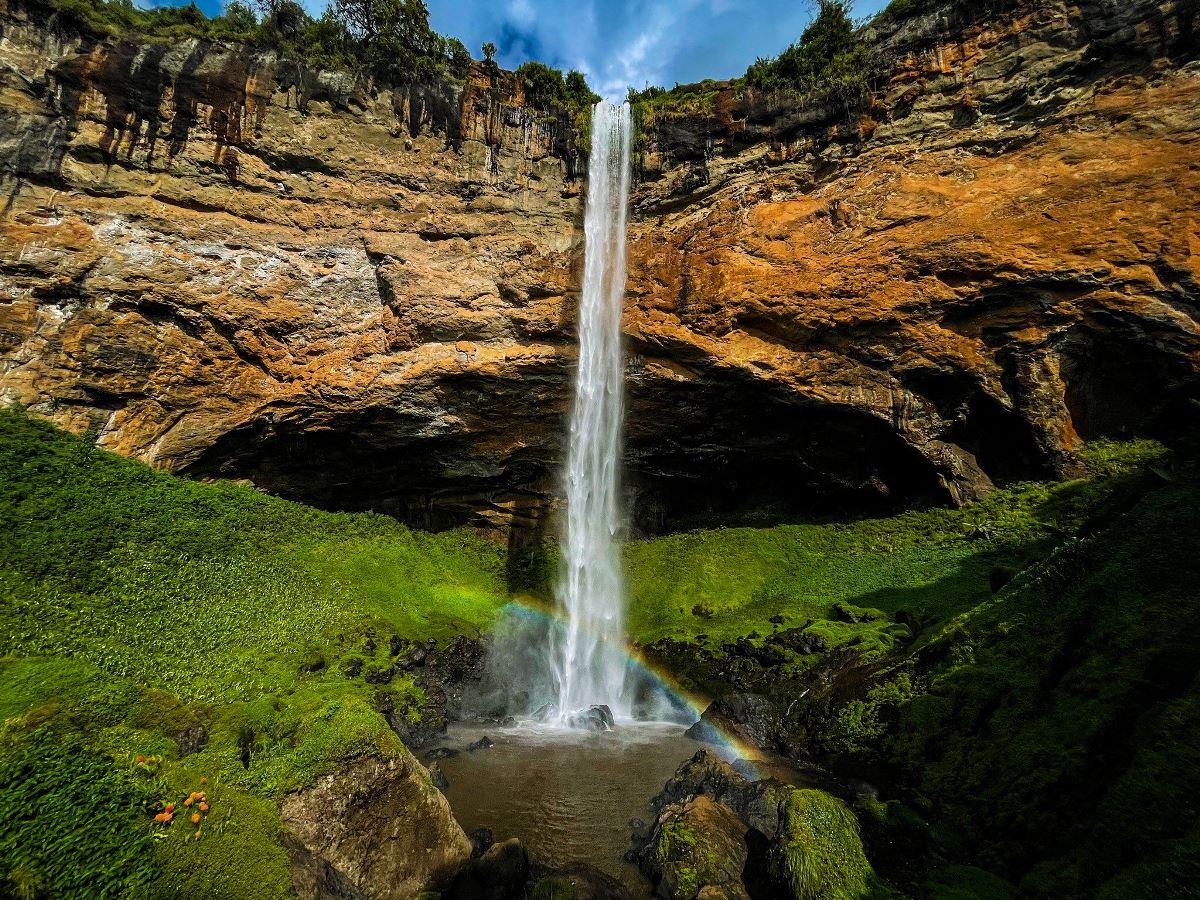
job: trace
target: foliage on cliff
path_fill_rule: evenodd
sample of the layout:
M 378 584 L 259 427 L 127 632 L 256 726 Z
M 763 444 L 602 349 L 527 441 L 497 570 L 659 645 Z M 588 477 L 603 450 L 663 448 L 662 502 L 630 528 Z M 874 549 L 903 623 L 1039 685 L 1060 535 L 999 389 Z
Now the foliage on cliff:
M 820 101 L 839 101 L 850 107 L 861 103 L 867 96 L 871 79 L 878 67 L 870 47 L 857 36 L 851 16 L 851 0 L 820 0 L 817 14 L 798 40 L 775 58 L 757 60 L 748 69 L 745 78 L 747 84 L 764 91 L 794 90 Z
M 316 19 L 294 0 L 256 0 L 261 17 L 246 3 L 234 0 L 226 5 L 222 14 L 209 19 L 195 5 L 140 8 L 128 0 L 33 0 L 48 4 L 53 25 L 114 38 L 137 38 L 170 43 L 191 38 L 241 43 L 270 50 L 318 68 L 338 69 L 369 75 L 387 85 L 448 79 L 460 82 L 469 77 L 472 55 L 459 39 L 440 35 L 431 28 L 425 0 L 338 0 Z M 540 63 L 527 63 L 518 71 L 524 79 L 532 107 L 577 110 L 596 101 L 581 72 L 566 73 Z M 498 72 L 490 57 L 485 65 Z
M 0 796 L 0 892 L 33 889 L 58 897 L 109 895 L 176 896 L 180 883 L 212 897 L 280 897 L 291 891 L 274 799 L 355 753 L 399 753 L 401 744 L 377 709 L 378 692 L 387 691 L 396 707 L 418 718 L 424 697 L 408 676 L 398 671 L 386 686 L 366 683 L 366 673 L 392 667 L 391 637 L 426 640 L 485 628 L 503 602 L 502 551 L 466 533 L 419 535 L 382 516 L 321 513 L 233 484 L 201 484 L 159 473 L 11 410 L 0 412 L 0 617 Z M 192 791 L 204 776 L 215 817 L 197 842 L 191 830 L 154 823 L 161 799 Z M 163 756 L 150 778 L 138 756 Z

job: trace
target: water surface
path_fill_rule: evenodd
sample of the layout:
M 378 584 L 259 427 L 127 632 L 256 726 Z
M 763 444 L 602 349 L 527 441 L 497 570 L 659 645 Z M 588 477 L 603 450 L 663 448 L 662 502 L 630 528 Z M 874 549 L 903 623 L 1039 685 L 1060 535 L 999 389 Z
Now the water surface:
M 532 725 L 509 728 L 455 726 L 441 745 L 462 749 L 485 734 L 495 742 L 493 748 L 461 753 L 440 763 L 450 783 L 446 795 L 458 820 L 467 832 L 479 827 L 491 828 L 497 841 L 518 837 L 537 861 L 557 866 L 575 862 L 589 863 L 624 882 L 637 897 L 650 897 L 650 887 L 635 867 L 621 858 L 629 846 L 633 817 L 649 822 L 654 815 L 649 803 L 679 766 L 703 746 L 730 759 L 731 752 L 684 737 L 685 727 L 676 723 L 624 723 L 612 732 L 596 734 L 555 727 Z M 777 777 L 790 774 L 768 766 Z

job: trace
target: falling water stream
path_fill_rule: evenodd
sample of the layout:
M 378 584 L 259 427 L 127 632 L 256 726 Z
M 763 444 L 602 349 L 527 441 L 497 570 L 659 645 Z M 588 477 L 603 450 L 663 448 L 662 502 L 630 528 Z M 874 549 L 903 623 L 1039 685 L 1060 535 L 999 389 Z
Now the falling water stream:
M 558 691 L 557 712 L 560 722 L 593 704 L 607 704 L 618 717 L 628 717 L 631 704 L 625 687 L 626 657 L 624 646 L 623 589 L 619 559 L 618 533 L 622 522 L 619 494 L 623 400 L 623 363 L 620 328 L 625 281 L 626 220 L 630 184 L 631 118 L 629 106 L 600 101 L 593 109 L 591 145 L 585 218 L 585 267 L 578 321 L 579 356 L 570 426 L 566 474 L 567 520 L 562 548 L 564 567 L 558 594 L 566 625 L 550 645 Z
M 567 505 L 557 617 L 514 603 L 493 630 L 487 672 L 474 699 L 478 723 L 455 726 L 443 741 L 453 751 L 442 761 L 450 803 L 464 828 L 490 827 L 498 841 L 517 836 L 538 860 L 558 866 L 585 862 L 619 879 L 637 897 L 649 897 L 652 886 L 621 856 L 629 845 L 632 819 L 652 819 L 651 800 L 671 774 L 700 746 L 683 733 L 698 716 L 685 697 L 628 654 L 625 642 L 619 535 L 623 522 L 620 495 L 623 400 L 623 364 L 620 329 L 625 280 L 625 236 L 630 185 L 631 119 L 629 106 L 600 102 L 594 107 L 585 224 L 585 267 L 578 321 L 579 357 L 569 429 L 565 489 Z M 735 745 L 721 742 L 709 749 L 732 760 L 743 754 Z M 598 704 L 608 706 L 616 721 L 599 722 L 587 712 Z

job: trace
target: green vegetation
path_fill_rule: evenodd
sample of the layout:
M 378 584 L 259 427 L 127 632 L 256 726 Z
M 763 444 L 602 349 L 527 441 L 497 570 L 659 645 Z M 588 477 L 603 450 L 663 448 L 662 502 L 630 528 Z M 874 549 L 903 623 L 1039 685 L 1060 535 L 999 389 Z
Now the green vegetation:
M 376 710 L 377 687 L 347 675 L 348 664 L 381 671 L 390 668 L 389 639 L 442 639 L 487 628 L 505 601 L 502 550 L 467 533 L 419 534 L 383 516 L 322 513 L 232 484 L 206 484 L 179 479 L 99 450 L 92 444 L 8 409 L 0 416 L 0 592 L 0 815 L 0 884 L 17 893 L 27 884 L 56 897 L 91 896 L 99 883 L 113 895 L 175 896 L 180 879 L 213 897 L 284 896 L 290 888 L 274 801 L 282 792 L 309 782 L 348 754 L 400 752 L 399 740 Z M 208 779 L 213 818 L 197 841 L 191 829 L 153 822 L 166 800 L 194 790 L 200 776 Z M 424 697 L 406 676 L 396 674 L 386 688 L 399 708 L 418 718 Z M 138 755 L 164 757 L 151 780 L 134 764 Z
M 964 613 L 991 598 L 996 576 L 1025 568 L 1112 504 L 1119 504 L 1139 472 L 1164 456 L 1160 445 L 1145 441 L 1125 444 L 1099 443 L 1085 450 L 1092 477 L 1059 483 L 1014 484 L 965 509 L 923 509 L 888 518 L 832 523 L 704 530 L 631 543 L 625 548 L 630 598 L 629 627 L 634 638 L 644 644 L 666 637 L 694 640 L 703 634 L 710 645 L 733 640 L 756 629 L 763 633 L 806 625 L 833 647 L 851 645 L 871 655 L 889 650 L 912 629 Z
M 1109 510 L 1066 539 L 1045 560 L 1023 573 L 991 600 L 945 623 L 937 638 L 914 662 L 913 696 L 897 700 L 889 728 L 855 759 L 880 762 L 894 770 L 897 781 L 931 800 L 944 853 L 983 865 L 1018 883 L 1024 896 L 1185 897 L 1200 878 L 1195 799 L 1200 791 L 1200 661 L 1191 638 L 1200 627 L 1200 480 L 1194 462 L 1177 462 L 1146 475 L 1135 501 Z
M 531 60 L 521 65 L 515 72 L 523 79 L 527 104 L 539 110 L 553 110 L 569 107 L 581 108 L 593 106 L 601 98 L 591 91 L 583 74 L 575 70 L 569 71 L 564 78 L 562 71 Z
M 758 59 L 746 72 L 746 83 L 763 91 L 793 90 L 822 101 L 837 101 L 849 108 L 860 104 L 868 97 L 870 79 L 875 74 L 876 64 L 868 47 L 856 34 L 851 15 L 851 0 L 820 0 L 817 15 L 804 31 L 800 39 L 773 59 Z
M 133 38 L 158 43 L 171 43 L 193 38 L 247 44 L 277 52 L 281 57 L 321 68 L 345 70 L 389 84 L 427 83 L 441 78 L 461 82 L 468 77 L 472 61 L 470 51 L 456 38 L 439 35 L 430 26 L 425 0 L 336 0 L 322 16 L 314 20 L 296 0 L 254 0 L 260 14 L 240 0 L 230 0 L 221 15 L 210 19 L 195 6 L 157 6 L 142 10 L 130 0 L 40 0 L 48 5 L 53 23 L 61 27 L 113 38 Z M 538 63 L 526 63 L 521 70 L 533 106 L 542 110 L 563 110 L 574 116 L 597 100 L 580 72 L 567 73 Z M 488 41 L 483 48 L 487 66 L 495 73 L 495 45 Z
M 869 99 L 872 80 L 879 74 L 881 66 L 873 47 L 862 40 L 852 20 L 850 0 L 819 0 L 817 14 L 798 40 L 774 58 L 758 58 L 741 78 L 723 82 L 708 80 L 694 84 L 676 86 L 671 90 L 650 86 L 641 91 L 630 89 L 629 96 L 639 130 L 649 129 L 657 121 L 699 116 L 727 116 L 735 95 L 750 90 L 762 93 L 791 95 L 798 104 L 831 105 L 850 113 L 862 107 Z
M 857 819 L 842 801 L 820 790 L 802 789 L 792 791 L 784 807 L 780 839 L 783 846 L 782 861 L 783 875 L 797 900 L 860 900 L 868 896 L 873 874 L 862 845 Z

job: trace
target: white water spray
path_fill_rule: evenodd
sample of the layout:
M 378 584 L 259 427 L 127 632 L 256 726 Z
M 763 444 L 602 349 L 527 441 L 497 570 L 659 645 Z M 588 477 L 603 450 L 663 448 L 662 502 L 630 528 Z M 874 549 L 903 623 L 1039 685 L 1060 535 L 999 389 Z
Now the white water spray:
M 624 598 L 617 539 L 622 520 L 619 504 L 619 472 L 624 389 L 620 326 L 626 274 L 625 237 L 630 180 L 631 116 L 627 103 L 617 106 L 601 100 L 593 109 L 585 227 L 585 267 L 578 325 L 579 359 L 570 425 L 566 478 L 567 522 L 563 545 L 564 568 L 558 594 L 565 616 L 565 627 L 552 648 L 558 688 L 557 711 L 561 721 L 593 704 L 607 704 L 618 717 L 629 715 L 630 703 L 625 690 L 627 658 L 624 647 Z

